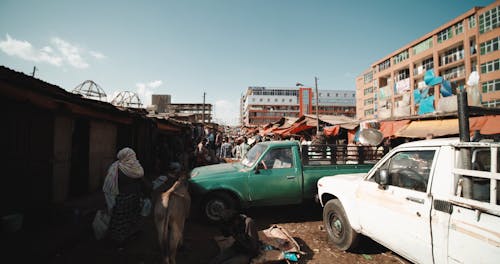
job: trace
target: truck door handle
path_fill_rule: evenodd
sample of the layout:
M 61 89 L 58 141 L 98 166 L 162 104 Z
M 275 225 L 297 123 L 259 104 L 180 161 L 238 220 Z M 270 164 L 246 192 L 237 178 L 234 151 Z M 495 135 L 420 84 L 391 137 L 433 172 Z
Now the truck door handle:
M 297 177 L 295 176 L 286 176 L 287 179 L 294 179 Z
M 424 199 L 412 197 L 406 197 L 406 200 L 422 204 L 424 204 Z

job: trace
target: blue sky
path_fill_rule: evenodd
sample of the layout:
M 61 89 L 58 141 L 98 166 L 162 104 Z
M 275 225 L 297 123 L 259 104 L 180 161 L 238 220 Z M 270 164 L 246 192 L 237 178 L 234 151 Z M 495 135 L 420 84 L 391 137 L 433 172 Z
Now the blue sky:
M 150 94 L 171 94 L 173 103 L 201 103 L 206 91 L 206 102 L 214 105 L 216 121 L 227 124 L 237 124 L 239 109 L 239 99 L 248 86 L 290 87 L 300 82 L 306 85 L 314 85 L 314 75 L 319 77 L 319 89 L 355 89 L 355 78 L 373 62 L 476 6 L 486 6 L 494 1 L 456 0 L 365 0 L 333 1 L 238 0 L 118 1 L 50 1 L 0 0 L 0 64 L 30 75 L 34 66 L 38 67 L 35 77 L 69 90 L 88 79 L 95 81 L 107 92 L 109 101 L 118 91 L 136 91 L 145 103 L 151 103 Z

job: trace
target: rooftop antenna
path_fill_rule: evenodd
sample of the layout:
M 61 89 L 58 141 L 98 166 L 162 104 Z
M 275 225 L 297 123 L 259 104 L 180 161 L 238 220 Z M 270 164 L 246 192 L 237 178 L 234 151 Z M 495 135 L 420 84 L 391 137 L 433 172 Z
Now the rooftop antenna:
M 107 101 L 107 96 L 103 89 L 97 84 L 94 81 L 90 80 L 86 80 L 80 84 L 75 87 L 72 92 L 76 94 L 80 94 L 81 95 L 85 98 L 97 100 L 102 101 Z
M 113 105 L 122 107 L 141 108 L 142 108 L 142 104 L 139 97 L 136 93 L 128 91 L 123 91 L 119 93 L 115 96 L 115 97 L 111 102 Z
M 38 67 L 37 69 L 35 65 L 33 68 L 32 77 L 36 76 L 35 75 L 35 73 L 38 69 Z

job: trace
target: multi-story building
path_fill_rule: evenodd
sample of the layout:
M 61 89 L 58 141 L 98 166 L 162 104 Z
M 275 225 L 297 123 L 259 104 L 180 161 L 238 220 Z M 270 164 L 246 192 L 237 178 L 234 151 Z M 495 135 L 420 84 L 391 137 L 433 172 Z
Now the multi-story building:
M 278 120 L 283 117 L 298 117 L 307 114 L 316 114 L 316 97 L 312 88 L 302 87 L 248 87 L 240 102 L 240 109 L 241 123 L 244 125 L 261 125 L 270 123 Z M 353 117 L 355 116 L 355 91 L 351 90 L 318 90 L 318 113 L 321 115 L 343 115 Z
M 427 86 L 424 77 L 430 69 L 435 76 L 439 76 L 450 82 L 453 94 L 467 87 L 466 83 L 471 72 L 477 72 L 480 78 L 478 87 L 482 97 L 482 105 L 489 107 L 500 107 L 500 53 L 499 49 L 500 35 L 500 1 L 496 1 L 486 7 L 475 7 L 436 29 L 375 62 L 356 79 L 356 110 L 358 119 L 384 119 L 392 117 L 418 115 L 419 104 L 414 95 L 424 89 L 430 94 L 434 96 L 434 106 L 439 105 L 441 84 Z
M 171 103 L 171 95 L 162 95 L 152 94 L 152 103 L 157 113 L 162 114 L 167 114 L 170 116 L 176 116 L 178 119 L 186 121 L 204 123 L 208 123 L 212 122 L 212 104 L 194 103 Z
M 167 112 L 167 108 L 171 103 L 171 95 L 163 95 L 153 94 L 152 97 L 152 104 L 156 107 L 156 111 L 159 113 L 162 113 Z

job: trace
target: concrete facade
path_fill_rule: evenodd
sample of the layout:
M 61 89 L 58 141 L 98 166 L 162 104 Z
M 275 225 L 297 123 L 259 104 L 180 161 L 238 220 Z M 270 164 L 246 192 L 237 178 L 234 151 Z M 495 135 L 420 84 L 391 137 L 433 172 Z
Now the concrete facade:
M 500 53 L 499 49 L 500 35 L 500 1 L 496 1 L 487 7 L 475 7 L 436 29 L 375 62 L 356 78 L 356 106 L 357 118 L 362 120 L 375 118 L 382 119 L 405 116 L 413 116 L 418 115 L 419 104 L 415 103 L 414 90 L 427 88 L 424 79 L 425 71 L 432 70 L 435 76 L 440 76 L 451 83 L 453 95 L 460 89 L 469 89 L 466 83 L 472 71 L 478 72 L 480 77 L 478 89 L 482 97 L 482 105 L 489 107 L 500 107 Z M 438 107 L 444 98 L 439 94 L 440 85 L 429 87 L 429 94 L 434 96 L 434 108 Z M 448 98 L 449 104 L 453 104 L 453 98 Z
M 316 114 L 316 97 L 312 88 L 300 87 L 248 87 L 240 102 L 240 116 L 241 124 L 246 126 L 263 125 L 277 121 L 283 117 L 299 117 L 305 114 Z M 355 114 L 355 91 L 351 90 L 318 90 L 318 104 L 319 114 L 324 115 L 343 115 L 353 117 Z

